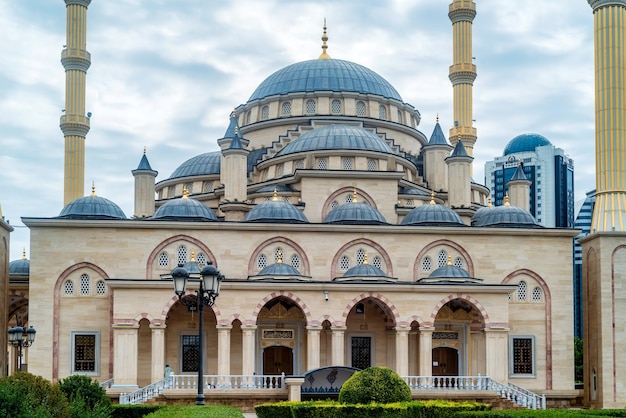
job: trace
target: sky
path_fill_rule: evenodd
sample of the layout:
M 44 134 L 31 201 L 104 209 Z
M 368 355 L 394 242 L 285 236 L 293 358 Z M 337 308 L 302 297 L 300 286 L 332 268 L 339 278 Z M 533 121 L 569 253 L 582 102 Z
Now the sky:
M 145 146 L 152 168 L 159 172 L 156 182 L 166 179 L 184 161 L 199 154 L 218 149 L 216 140 L 224 136 L 232 108 L 246 102 L 257 86 L 270 74 L 290 64 L 319 57 L 323 22 L 327 18 L 330 56 L 355 62 L 376 71 L 393 85 L 405 101 L 419 110 L 423 119 L 418 129 L 430 137 L 438 114 L 445 134 L 452 125 L 452 90 L 447 71 L 452 62 L 452 27 L 447 15 L 449 0 L 316 0 L 93 0 L 88 9 L 87 48 L 93 59 L 87 74 L 87 111 L 92 113 L 91 128 L 86 140 L 85 195 L 90 193 L 93 181 L 98 195 L 116 202 L 128 216 L 132 216 L 134 202 L 132 170 L 138 167 Z M 474 150 L 474 181 L 484 183 L 484 163 L 500 155 L 511 138 L 523 133 L 540 133 L 574 160 L 576 200 L 595 187 L 594 148 L 593 13 L 586 0 L 475 0 L 478 12 L 473 25 L 473 50 L 478 76 L 474 84 L 474 120 L 479 135 Z M 16 230 L 11 234 L 11 260 L 20 259 L 24 248 L 29 259 L 29 232 L 20 217 L 55 217 L 63 209 L 63 135 L 58 126 L 64 104 L 65 74 L 59 58 L 65 41 L 65 3 L 61 0 L 0 1 L 0 203 L 3 215 Z

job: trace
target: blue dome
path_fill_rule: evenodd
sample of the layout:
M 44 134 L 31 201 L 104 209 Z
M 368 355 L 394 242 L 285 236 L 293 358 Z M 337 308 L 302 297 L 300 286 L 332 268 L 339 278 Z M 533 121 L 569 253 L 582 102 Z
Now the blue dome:
M 275 200 L 268 200 L 257 205 L 247 214 L 244 220 L 246 222 L 259 222 L 282 223 L 308 223 L 308 220 L 304 214 L 294 205 L 284 200 Z
M 71 202 L 64 207 L 57 218 L 70 219 L 127 219 L 120 207 L 108 199 L 91 194 L 92 195 L 79 198 Z
M 252 94 L 248 102 L 276 95 L 285 95 L 290 93 L 324 91 L 343 92 L 353 92 L 363 94 L 371 94 L 401 101 L 401 97 L 394 87 L 377 73 L 363 66 L 352 62 L 335 59 L 314 59 L 293 64 L 277 71 L 265 79 Z
M 503 154 L 504 156 L 517 153 L 526 152 L 533 152 L 538 147 L 549 145 L 552 143 L 542 135 L 529 133 L 517 136 L 510 141 L 506 146 Z
M 466 278 L 468 279 L 472 277 L 468 273 L 465 269 L 449 264 L 438 268 L 431 273 L 428 277 L 430 279 L 449 279 L 453 278 L 457 279 L 462 278 L 460 279 Z
M 529 212 L 519 207 L 507 205 L 501 205 L 503 206 L 480 208 L 472 218 L 471 223 L 472 226 L 483 227 L 496 227 L 539 228 L 541 227 Z
M 30 265 L 30 261 L 26 259 L 21 259 L 19 260 L 15 260 L 10 262 L 9 267 L 9 275 L 29 275 Z
M 323 223 L 330 224 L 376 224 L 378 225 L 387 223 L 382 214 L 375 208 L 367 203 L 359 202 L 354 202 L 341 205 L 331 210 L 324 218 Z
M 343 125 L 328 125 L 305 133 L 298 138 L 281 149 L 276 155 L 281 156 L 303 152 L 325 150 L 362 150 L 379 152 L 389 154 L 395 154 L 388 144 L 382 140 L 375 134 L 360 127 Z
M 262 269 L 256 276 L 282 276 L 283 278 L 287 276 L 290 277 L 299 277 L 303 276 L 298 272 L 298 270 L 289 264 L 280 262 L 278 263 L 271 264 Z
M 152 218 L 158 220 L 181 221 L 218 221 L 218 219 L 214 212 L 207 206 L 194 199 L 183 197 L 169 201 L 158 208 Z
M 449 207 L 437 204 L 424 204 L 413 209 L 405 216 L 401 223 L 403 225 L 437 226 L 452 226 L 465 225 L 459 215 L 451 209 Z
M 220 174 L 221 158 L 221 152 L 219 151 L 205 153 L 194 157 L 184 162 L 171 174 L 170 179 L 200 175 Z
M 384 277 L 384 278 L 388 277 L 381 269 L 372 265 L 363 263 L 364 264 L 359 264 L 347 270 L 341 278 L 355 278 L 362 277 L 360 278 L 371 277 L 377 277 L 379 278 Z

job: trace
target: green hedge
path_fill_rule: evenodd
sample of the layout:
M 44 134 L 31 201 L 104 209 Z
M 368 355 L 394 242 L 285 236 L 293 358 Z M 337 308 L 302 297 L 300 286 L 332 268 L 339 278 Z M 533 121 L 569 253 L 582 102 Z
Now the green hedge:
M 528 417 L 563 418 L 571 418 L 594 417 L 602 416 L 621 417 L 626 417 L 626 410 L 571 410 L 550 409 L 546 410 L 508 410 L 481 412 L 461 412 L 456 415 L 460 418 L 469 417 L 507 418 L 524 418 Z
M 347 404 L 334 401 L 309 401 L 307 402 L 283 402 L 260 405 L 255 408 L 258 418 L 394 418 L 423 418 L 446 417 L 456 417 L 459 411 L 484 411 L 490 409 L 489 405 L 472 402 L 426 401 L 419 401 L 383 404 L 378 403 L 362 404 Z
M 141 418 L 162 408 L 162 406 L 156 405 L 121 405 L 117 404 L 113 405 L 113 409 L 112 418 Z

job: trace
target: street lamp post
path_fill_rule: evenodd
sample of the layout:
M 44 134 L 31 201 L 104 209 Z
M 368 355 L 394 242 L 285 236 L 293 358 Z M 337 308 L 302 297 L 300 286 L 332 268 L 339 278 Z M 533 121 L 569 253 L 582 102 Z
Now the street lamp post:
M 174 284 L 174 290 L 180 302 L 185 306 L 197 308 L 199 314 L 198 321 L 199 319 L 198 348 L 199 352 L 198 361 L 198 388 L 196 400 L 196 405 L 204 405 L 203 359 L 204 355 L 203 344 L 203 310 L 204 306 L 212 307 L 216 298 L 219 294 L 221 282 L 224 278 L 213 264 L 210 262 L 201 270 L 199 280 L 189 279 L 193 282 L 199 281 L 199 289 L 195 290 L 196 298 L 185 297 L 185 291 L 189 273 L 182 264 L 173 270 L 171 274 Z
M 8 331 L 8 339 L 10 344 L 18 348 L 18 370 L 22 372 L 22 356 L 24 347 L 30 347 L 33 343 L 35 339 L 36 331 L 31 325 L 25 332 L 23 327 L 18 325 L 18 326 L 10 328 Z

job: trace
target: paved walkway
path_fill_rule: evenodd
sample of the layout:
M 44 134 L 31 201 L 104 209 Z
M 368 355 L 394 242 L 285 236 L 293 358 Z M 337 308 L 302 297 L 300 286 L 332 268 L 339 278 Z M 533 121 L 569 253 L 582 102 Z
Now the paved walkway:
M 255 418 L 258 416 L 254 413 L 245 413 L 243 414 L 245 418 Z

